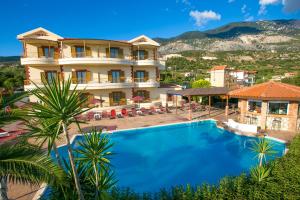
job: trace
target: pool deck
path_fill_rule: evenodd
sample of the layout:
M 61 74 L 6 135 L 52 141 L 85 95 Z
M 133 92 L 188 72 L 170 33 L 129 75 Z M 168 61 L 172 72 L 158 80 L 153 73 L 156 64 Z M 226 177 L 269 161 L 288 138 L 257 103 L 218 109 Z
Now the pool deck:
M 176 115 L 175 110 L 172 110 L 172 113 L 158 114 L 143 116 L 129 117 L 123 118 L 111 119 L 93 120 L 81 125 L 82 130 L 88 130 L 98 126 L 116 128 L 116 130 L 135 128 L 142 127 L 147 127 L 151 126 L 169 124 L 174 123 L 185 122 L 189 121 L 187 111 L 181 111 L 180 109 Z M 9 184 L 8 189 L 8 195 L 10 199 L 23 200 L 31 200 L 38 188 L 38 186 L 22 185 Z M 207 119 L 211 118 L 220 121 L 226 121 L 227 118 L 224 114 L 224 110 L 212 110 L 210 117 L 207 111 L 197 113 L 193 113 L 193 119 L 196 120 Z M 297 134 L 293 132 L 277 131 L 268 131 L 269 136 L 290 142 Z M 76 125 L 70 125 L 69 131 L 73 138 L 79 131 Z M 6 127 L 6 130 L 14 130 L 18 127 L 23 129 L 22 125 L 18 125 L 18 123 L 14 123 Z M 237 120 L 237 114 L 232 113 L 227 117 L 233 119 Z M 65 139 L 61 138 L 57 143 L 57 145 L 61 145 L 65 144 Z

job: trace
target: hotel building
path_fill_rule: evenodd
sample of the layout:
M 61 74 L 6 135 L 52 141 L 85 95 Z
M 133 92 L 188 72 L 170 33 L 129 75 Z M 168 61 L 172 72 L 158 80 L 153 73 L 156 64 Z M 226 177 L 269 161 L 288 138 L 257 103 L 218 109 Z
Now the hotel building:
M 160 94 L 165 91 L 160 87 L 160 70 L 165 67 L 158 58 L 158 51 L 159 44 L 145 35 L 140 36 L 128 41 L 96 39 L 70 38 L 64 38 L 43 28 L 38 28 L 16 36 L 23 45 L 23 56 L 20 63 L 25 66 L 26 76 L 24 83 L 24 87 L 25 91 L 36 88 L 32 83 L 41 84 L 41 78 L 44 77 L 49 80 L 58 76 L 65 80 L 72 78 L 73 87 L 78 84 L 77 89 L 81 90 L 85 89 L 86 93 L 91 101 L 90 103 L 94 102 L 98 107 L 119 106 L 127 105 L 132 103 L 132 98 L 136 96 L 143 96 L 145 102 L 155 102 L 160 100 Z M 30 101 L 36 101 L 31 95 Z M 95 99 L 100 101 L 95 102 Z

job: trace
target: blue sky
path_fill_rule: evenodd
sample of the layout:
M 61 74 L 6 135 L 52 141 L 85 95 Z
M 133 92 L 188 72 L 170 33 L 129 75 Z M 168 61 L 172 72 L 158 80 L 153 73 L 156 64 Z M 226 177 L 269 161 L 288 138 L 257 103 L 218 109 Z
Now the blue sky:
M 15 55 L 20 55 L 21 51 L 21 45 L 16 39 L 16 35 L 41 26 L 64 37 L 100 38 L 107 39 L 130 39 L 141 34 L 147 35 L 151 37 L 169 37 L 178 35 L 186 31 L 211 29 L 231 22 L 270 19 L 300 19 L 300 0 L 146 0 L 53 0 L 49 1 L 35 0 L 3 0 L 0 5 L 1 10 L 0 15 L 1 23 L 0 52 L 0 56 Z

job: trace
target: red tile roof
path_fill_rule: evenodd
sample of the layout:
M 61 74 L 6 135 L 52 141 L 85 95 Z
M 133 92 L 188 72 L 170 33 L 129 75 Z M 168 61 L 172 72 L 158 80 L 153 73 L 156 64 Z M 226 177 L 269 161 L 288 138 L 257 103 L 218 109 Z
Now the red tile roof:
M 220 70 L 225 70 L 227 67 L 227 65 L 223 65 L 225 66 L 214 66 L 211 70 L 211 71 Z
M 265 83 L 255 85 L 250 87 L 247 87 L 235 90 L 229 92 L 229 96 L 232 97 L 250 99 L 248 98 L 267 100 L 293 100 L 300 101 L 300 87 L 293 85 L 277 82 L 270 81 Z

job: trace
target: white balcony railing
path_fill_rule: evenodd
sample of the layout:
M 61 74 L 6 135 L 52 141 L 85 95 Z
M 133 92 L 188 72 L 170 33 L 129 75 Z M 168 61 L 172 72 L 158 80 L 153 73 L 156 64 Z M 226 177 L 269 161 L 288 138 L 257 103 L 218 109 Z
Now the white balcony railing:
M 26 58 L 21 58 L 21 65 L 58 65 L 58 60 L 53 58 L 54 57 L 24 57 Z

